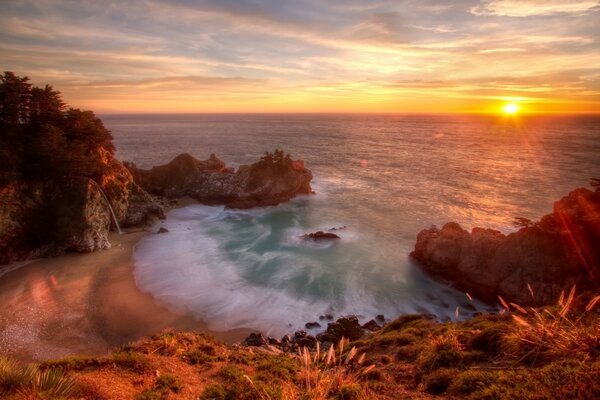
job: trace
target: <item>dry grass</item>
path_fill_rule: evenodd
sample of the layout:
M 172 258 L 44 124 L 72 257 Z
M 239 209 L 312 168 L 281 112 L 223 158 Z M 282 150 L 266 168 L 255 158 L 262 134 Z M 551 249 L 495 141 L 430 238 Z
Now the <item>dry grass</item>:
M 537 362 L 562 357 L 576 357 L 595 360 L 600 354 L 600 326 L 596 313 L 596 309 L 600 304 L 600 296 L 593 297 L 585 307 L 575 307 L 576 289 L 574 285 L 567 296 L 563 291 L 556 306 L 540 310 L 532 307 L 527 309 L 512 303 L 508 304 L 501 298 L 501 302 L 506 310 L 515 309 L 511 316 L 514 321 L 513 328 L 507 335 L 507 340 L 517 342 L 515 347 L 520 353 L 521 360 L 526 361 L 533 365 Z
M 376 367 L 375 365 L 363 366 L 365 359 L 364 353 L 357 357 L 357 347 L 353 347 L 344 355 L 345 347 L 349 341 L 343 337 L 338 344 L 338 351 L 336 352 L 335 346 L 331 346 L 328 351 L 322 353 L 319 342 L 316 350 L 312 355 L 307 348 L 298 349 L 302 364 L 301 377 L 308 397 L 315 400 L 326 399 L 336 395 L 351 391 L 361 398 L 368 398 L 367 390 L 360 386 L 361 379 Z M 347 395 L 351 398 L 352 394 Z

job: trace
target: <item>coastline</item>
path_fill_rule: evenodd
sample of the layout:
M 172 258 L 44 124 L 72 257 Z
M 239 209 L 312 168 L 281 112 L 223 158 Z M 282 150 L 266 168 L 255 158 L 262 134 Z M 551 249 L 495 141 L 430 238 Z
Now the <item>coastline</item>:
M 132 255 L 136 244 L 145 236 L 154 232 L 152 226 L 141 229 L 134 228 L 121 235 L 111 232 L 109 239 L 112 245 L 110 249 L 91 253 L 68 253 L 58 257 L 33 260 L 0 276 L 0 303 L 4 305 L 0 312 L 0 354 L 29 362 L 74 355 L 97 355 L 104 354 L 118 346 L 152 335 L 169 328 L 210 334 L 227 344 L 243 340 L 249 331 L 241 329 L 223 332 L 210 331 L 203 321 L 167 309 L 160 305 L 150 295 L 140 291 L 134 282 Z M 183 207 L 194 202 L 184 198 L 174 208 Z

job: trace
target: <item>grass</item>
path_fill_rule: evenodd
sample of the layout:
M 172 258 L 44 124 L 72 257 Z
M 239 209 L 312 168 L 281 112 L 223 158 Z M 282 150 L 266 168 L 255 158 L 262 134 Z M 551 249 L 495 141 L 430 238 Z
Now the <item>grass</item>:
M 4 397 L 13 394 L 19 394 L 25 398 L 55 399 L 68 398 L 75 398 L 78 394 L 80 388 L 76 381 L 62 370 L 58 368 L 42 370 L 33 366 L 24 367 L 15 361 L 5 358 L 0 358 L 0 395 Z
M 514 304 L 508 304 L 501 299 L 506 310 L 514 309 L 512 316 L 515 323 L 507 336 L 507 340 L 515 342 L 516 353 L 523 360 L 531 365 L 566 356 L 571 357 L 596 359 L 600 354 L 600 327 L 597 316 L 596 309 L 600 302 L 600 295 L 592 298 L 585 304 L 576 305 L 575 296 L 576 289 L 574 285 L 568 295 L 563 292 L 556 306 L 541 310 L 531 307 L 526 309 Z
M 331 399 L 344 400 L 405 398 L 424 399 L 430 396 L 472 399 L 600 399 L 600 296 L 589 294 L 577 295 L 574 288 L 554 306 L 542 308 L 525 308 L 505 302 L 502 313 L 481 315 L 465 322 L 439 323 L 425 316 L 411 315 L 401 317 L 377 332 L 351 343 L 344 339 L 334 346 L 312 352 L 304 348 L 296 354 L 273 354 L 265 349 L 223 345 L 204 335 L 169 331 L 145 340 L 127 345 L 105 357 L 70 357 L 26 367 L 8 359 L 0 359 L 0 398 L 17 399 L 102 398 L 104 391 L 111 392 L 115 381 L 119 381 L 119 387 L 129 390 L 128 398 L 147 400 L 186 398 L 233 400 L 310 400 Z
M 327 352 L 321 352 L 318 344 L 315 354 L 311 354 L 307 348 L 300 349 L 299 354 L 302 361 L 301 380 L 304 386 L 306 396 L 311 399 L 326 399 L 333 396 L 339 399 L 349 399 L 368 398 L 368 389 L 360 385 L 366 375 L 375 368 L 375 365 L 363 366 L 365 359 L 365 353 L 357 357 L 357 348 L 353 347 L 346 353 L 345 348 L 348 342 L 346 338 L 342 338 L 338 344 L 338 351 L 332 345 Z

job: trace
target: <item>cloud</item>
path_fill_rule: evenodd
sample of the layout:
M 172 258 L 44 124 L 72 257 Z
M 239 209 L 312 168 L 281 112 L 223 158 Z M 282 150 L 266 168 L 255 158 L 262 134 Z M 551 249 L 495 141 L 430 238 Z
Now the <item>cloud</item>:
M 85 106 L 112 109 L 111 99 L 117 99 L 134 111 L 140 108 L 158 110 L 166 102 L 169 110 L 197 111 L 252 107 L 264 109 L 285 104 L 307 107 L 320 101 L 343 108 L 345 103 L 360 109 L 361 100 L 373 106 L 415 107 L 412 100 L 436 97 L 441 102 L 458 98 L 475 100 L 483 93 L 488 97 L 534 93 L 546 96 L 596 96 L 600 59 L 597 43 L 600 37 L 597 27 L 598 1 L 578 1 L 457 0 L 450 3 L 439 0 L 374 0 L 367 2 L 356 0 L 181 0 L 177 1 L 137 0 L 110 4 L 88 0 L 5 0 L 0 18 L 0 56 L 4 69 L 30 76 L 37 83 L 47 82 L 64 91 L 76 106 L 80 100 Z M 572 72 L 586 67 L 588 79 L 574 78 Z M 504 16 L 527 16 L 532 18 L 500 18 Z
M 484 0 L 482 4 L 470 8 L 470 12 L 475 15 L 482 16 L 498 16 L 521 17 L 539 16 L 561 14 L 574 14 L 579 15 L 584 14 L 588 14 L 598 9 L 600 2 L 595 0 Z

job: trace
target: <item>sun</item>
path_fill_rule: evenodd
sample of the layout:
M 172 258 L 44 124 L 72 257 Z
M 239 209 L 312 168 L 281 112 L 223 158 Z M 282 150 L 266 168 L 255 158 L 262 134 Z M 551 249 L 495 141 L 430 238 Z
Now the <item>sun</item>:
M 517 104 L 513 103 L 507 103 L 503 108 L 503 112 L 506 114 L 512 115 L 516 114 L 519 110 L 519 106 Z

